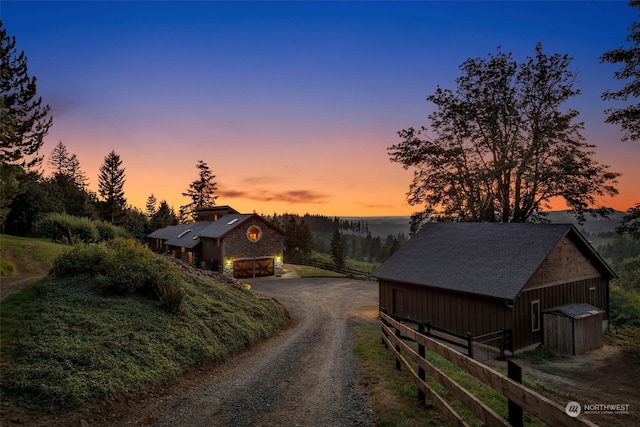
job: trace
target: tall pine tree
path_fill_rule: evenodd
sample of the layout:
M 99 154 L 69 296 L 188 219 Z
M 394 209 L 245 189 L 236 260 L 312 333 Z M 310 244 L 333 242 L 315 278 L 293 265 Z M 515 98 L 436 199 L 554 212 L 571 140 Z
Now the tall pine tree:
M 126 199 L 124 195 L 125 173 L 125 168 L 122 166 L 122 162 L 119 155 L 112 150 L 105 158 L 103 163 L 100 168 L 98 184 L 99 190 L 99 195 L 101 196 L 102 214 L 103 218 L 109 220 L 115 224 L 119 216 L 124 210 L 126 206 Z
M 218 196 L 214 196 L 215 191 L 217 190 L 216 183 L 214 182 L 215 176 L 205 161 L 199 160 L 196 166 L 198 170 L 198 178 L 190 184 L 188 190 L 181 195 L 190 198 L 191 202 L 185 205 L 181 206 L 180 210 L 183 215 L 190 215 L 195 218 L 196 216 L 195 212 L 197 208 L 215 206 L 215 201 Z

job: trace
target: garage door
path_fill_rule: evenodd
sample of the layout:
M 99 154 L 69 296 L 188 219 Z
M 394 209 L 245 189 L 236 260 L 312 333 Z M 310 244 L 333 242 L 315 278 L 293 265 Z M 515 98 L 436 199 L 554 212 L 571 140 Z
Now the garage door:
M 261 258 L 263 259 L 247 260 L 239 260 L 234 262 L 234 278 L 247 278 L 269 276 L 274 276 L 274 258 Z

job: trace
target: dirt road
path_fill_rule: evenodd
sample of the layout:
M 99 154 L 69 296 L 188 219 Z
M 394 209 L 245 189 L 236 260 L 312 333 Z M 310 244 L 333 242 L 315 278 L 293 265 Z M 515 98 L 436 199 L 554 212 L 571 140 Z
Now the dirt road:
M 289 310 L 295 325 L 285 332 L 232 361 L 208 383 L 189 390 L 185 394 L 165 399 L 154 409 L 152 425 L 161 426 L 332 426 L 373 426 L 373 416 L 358 385 L 358 361 L 353 352 L 353 327 L 359 323 L 373 322 L 373 318 L 368 313 L 377 313 L 377 287 L 375 283 L 342 279 L 267 279 L 251 281 L 252 290 L 277 299 Z M 126 420 L 126 424 L 149 424 L 150 418 L 147 413 L 146 417 Z

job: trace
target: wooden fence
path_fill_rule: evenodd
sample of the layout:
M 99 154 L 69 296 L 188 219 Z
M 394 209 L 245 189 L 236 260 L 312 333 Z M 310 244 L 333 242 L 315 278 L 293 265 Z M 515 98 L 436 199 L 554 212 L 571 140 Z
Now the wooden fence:
M 487 426 L 499 426 L 522 425 L 522 409 L 549 425 L 556 426 L 583 426 L 598 427 L 583 416 L 571 417 L 565 412 L 565 408 L 523 385 L 517 380 L 506 376 L 471 358 L 395 320 L 384 312 L 380 312 L 382 338 L 388 348 L 394 352 L 396 360 L 396 368 L 400 370 L 403 365 L 419 389 L 419 396 L 433 405 L 455 426 L 469 426 L 459 414 L 438 394 L 425 382 L 427 374 L 443 386 L 454 398 L 462 403 Z M 426 349 L 439 355 L 500 393 L 509 400 L 509 421 L 503 418 L 473 395 L 424 358 Z M 522 375 L 518 366 L 511 362 L 509 370 L 514 378 Z M 407 339 L 418 343 L 418 354 L 403 340 Z M 418 373 L 415 372 L 406 358 L 415 362 L 419 368 Z
M 321 262 L 313 260 L 301 258 L 286 258 L 284 262 L 289 264 L 293 264 L 310 266 L 326 270 L 337 272 L 345 275 L 352 278 L 363 280 L 376 280 L 368 271 L 357 270 L 346 267 L 340 267 L 333 263 L 329 263 Z

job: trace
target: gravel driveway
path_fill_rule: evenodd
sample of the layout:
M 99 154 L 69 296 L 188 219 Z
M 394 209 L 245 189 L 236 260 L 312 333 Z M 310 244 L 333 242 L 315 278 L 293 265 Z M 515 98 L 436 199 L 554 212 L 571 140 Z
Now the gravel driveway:
M 345 279 L 323 278 L 269 278 L 249 280 L 253 291 L 275 298 L 287 308 L 293 320 L 293 327 L 226 364 L 221 374 L 214 377 L 210 383 L 196 388 L 181 396 L 174 396 L 155 419 L 153 425 L 164 426 L 332 426 L 374 426 L 373 416 L 365 401 L 365 397 L 357 385 L 358 375 L 358 360 L 352 351 L 354 342 L 354 325 L 373 322 L 371 313 L 377 314 L 378 290 L 376 283 Z

